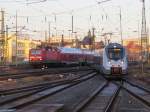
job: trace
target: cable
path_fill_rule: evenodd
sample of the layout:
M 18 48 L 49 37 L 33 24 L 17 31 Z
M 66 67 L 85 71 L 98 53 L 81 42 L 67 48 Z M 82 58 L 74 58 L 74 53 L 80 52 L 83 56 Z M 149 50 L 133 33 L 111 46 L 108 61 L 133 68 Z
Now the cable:
M 33 9 L 45 15 L 31 16 L 33 15 L 27 16 L 30 17 L 34 17 L 47 16 L 51 16 L 55 14 L 56 15 L 69 14 L 70 16 L 71 12 L 75 12 L 83 10 L 82 11 L 85 9 L 91 8 L 96 6 L 97 5 L 101 3 L 103 3 L 107 1 L 109 1 L 111 0 L 106 0 L 106 1 L 98 2 L 100 3 L 93 4 L 86 6 L 73 9 L 71 9 L 64 7 L 63 4 L 62 4 L 59 2 L 57 2 L 60 6 L 68 10 L 69 9 L 69 11 L 55 12 L 51 12 L 53 13 L 48 14 L 44 11 L 40 9 L 40 10 L 36 8 L 31 6 L 32 5 L 27 5 L 29 6 Z M 47 0 L 39 0 L 43 2 L 49 1 Z M 17 2 L 22 4 L 21 1 L 15 1 Z M 51 1 L 53 0 L 49 0 Z M 56 0 L 56 1 L 57 1 L 58 0 Z

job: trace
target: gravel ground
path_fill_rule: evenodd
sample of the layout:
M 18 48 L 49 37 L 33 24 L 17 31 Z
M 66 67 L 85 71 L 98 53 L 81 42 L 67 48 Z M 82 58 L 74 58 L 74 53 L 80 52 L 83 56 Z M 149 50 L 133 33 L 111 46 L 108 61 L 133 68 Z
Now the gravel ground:
M 15 88 L 18 87 L 16 88 L 23 87 L 32 85 L 39 84 L 45 82 L 57 81 L 58 79 L 58 81 L 65 78 L 69 78 L 72 77 L 72 78 L 79 74 L 79 73 L 82 74 L 87 72 L 84 71 L 76 71 L 78 72 L 70 73 L 55 74 L 40 76 L 36 77 L 38 76 L 32 77 L 34 76 L 30 77 L 27 77 L 19 79 L 9 79 L 4 81 L 0 81 L 0 90 L 3 90 Z
M 27 77 L 19 79 L 9 79 L 4 81 L 0 81 L 0 90 L 2 90 L 14 88 L 22 87 L 31 85 L 40 83 L 45 82 L 51 81 L 54 80 L 52 81 L 62 79 L 61 74 L 56 74 L 58 75 L 49 75 L 45 76 L 31 77 Z
M 150 76 L 142 77 L 142 78 L 131 76 L 130 75 L 126 78 L 131 82 L 133 82 L 142 86 L 146 88 L 150 89 L 150 85 L 149 87 L 150 83 Z
M 47 69 L 37 68 L 30 67 L 26 68 L 27 67 L 22 68 L 24 67 L 20 68 L 18 67 L 20 66 L 16 67 L 4 66 L 0 66 L 0 72 L 1 70 L 0 75 L 3 74 L 10 74 L 14 73 L 12 74 L 23 72 L 28 72 L 37 71 L 46 70 L 50 70 L 54 71 L 55 69 L 59 70 L 72 69 L 72 68 L 77 69 L 87 69 L 90 67 L 86 66 L 75 66 L 63 67 L 59 66 L 61 67 L 57 66 L 59 67 L 55 66 L 57 67 L 51 67 Z
M 139 84 L 140 85 L 150 89 L 150 85 L 149 87 L 150 83 L 150 72 L 149 71 L 145 69 L 145 73 L 143 73 L 142 75 L 141 70 L 139 66 L 134 66 L 136 67 L 129 67 L 129 75 L 128 73 L 127 78 L 130 78 L 128 79 L 134 82 Z

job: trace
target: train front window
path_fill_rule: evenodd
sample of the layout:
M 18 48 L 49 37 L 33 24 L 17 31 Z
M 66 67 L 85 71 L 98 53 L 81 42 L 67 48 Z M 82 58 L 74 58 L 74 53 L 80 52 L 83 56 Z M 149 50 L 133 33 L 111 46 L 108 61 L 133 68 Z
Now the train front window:
M 32 49 L 31 54 L 36 55 L 40 55 L 41 53 L 41 51 L 39 50 L 33 50 Z
M 124 58 L 123 57 L 123 49 L 121 48 L 111 48 L 109 49 L 108 50 L 108 55 L 109 59 L 116 60 Z

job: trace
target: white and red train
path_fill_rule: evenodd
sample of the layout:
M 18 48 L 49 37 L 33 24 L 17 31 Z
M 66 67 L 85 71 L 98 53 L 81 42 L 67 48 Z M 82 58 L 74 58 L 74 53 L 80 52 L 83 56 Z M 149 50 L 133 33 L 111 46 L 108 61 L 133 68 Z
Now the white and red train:
M 102 73 L 103 73 L 108 77 L 121 77 L 126 74 L 128 73 L 128 66 L 127 53 L 125 48 L 121 45 L 117 43 L 111 43 L 109 44 L 104 48 L 102 56 L 103 59 L 101 65 L 100 69 Z
M 46 48 L 41 48 L 31 49 L 29 53 L 29 61 L 32 66 L 44 66 L 46 67 L 50 65 L 57 64 L 68 64 L 66 65 L 73 64 L 85 64 L 98 63 L 100 59 L 98 54 L 92 51 L 88 50 L 84 50 L 76 48 L 57 47 L 44 47 Z

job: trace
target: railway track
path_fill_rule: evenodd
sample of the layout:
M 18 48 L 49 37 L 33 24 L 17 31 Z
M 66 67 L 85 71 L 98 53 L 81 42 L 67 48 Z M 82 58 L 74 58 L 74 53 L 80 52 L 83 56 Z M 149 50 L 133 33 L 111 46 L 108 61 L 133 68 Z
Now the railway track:
M 83 67 L 84 68 L 80 67 L 72 67 L 70 68 L 58 68 L 57 70 L 55 69 L 46 69 L 42 70 L 40 69 L 36 70 L 32 69 L 34 70 L 30 70 L 26 72 L 25 71 L 16 73 L 8 73 L 0 74 L 0 79 L 3 80 L 8 80 L 9 78 L 14 79 L 18 79 L 31 76 L 40 76 L 50 74 L 64 73 L 71 72 L 75 72 L 80 70 L 81 71 L 93 70 L 91 68 Z
M 126 92 L 136 100 L 142 105 L 146 108 L 150 110 L 150 91 L 147 89 L 139 85 L 129 81 L 130 80 L 123 79 L 123 84 L 120 84 L 115 82 L 115 84 L 121 87 L 121 89 L 125 90 Z
M 21 88 L 21 90 L 3 91 L 5 92 L 1 93 L 0 110 L 6 110 L 16 112 L 16 111 L 27 112 L 22 110 L 24 110 L 24 108 L 28 110 L 30 108 L 36 104 L 36 106 L 42 104 L 41 108 L 45 108 L 44 105 L 49 104 L 66 105 L 60 108 L 66 112 L 95 112 L 99 111 L 106 112 L 121 112 L 116 110 L 116 108 L 121 110 L 122 107 L 118 104 L 119 102 L 117 101 L 122 101 L 123 105 L 127 105 L 125 104 L 126 103 L 130 102 L 130 99 L 135 99 L 135 103 L 130 105 L 126 106 L 127 109 L 131 107 L 134 108 L 134 105 L 140 105 L 136 102 L 140 102 L 141 106 L 139 110 L 137 108 L 137 112 L 149 112 L 147 111 L 142 111 L 142 109 L 146 109 L 150 110 L 150 99 L 150 91 L 147 89 L 135 83 L 134 83 L 127 79 L 122 79 L 122 82 L 116 81 L 100 80 L 102 81 L 100 85 L 94 87 L 95 89 L 89 93 L 85 95 L 86 96 L 81 95 L 83 97 L 81 99 L 74 99 L 74 101 L 72 101 L 69 97 L 71 96 L 66 96 L 66 100 L 70 100 L 70 101 L 64 101 L 62 97 L 62 99 L 59 99 L 63 96 L 67 95 L 72 94 L 77 95 L 77 97 L 81 96 L 76 94 L 82 94 L 71 90 L 73 90 L 74 89 L 78 87 L 82 82 L 86 83 L 84 82 L 88 81 L 90 85 L 90 82 L 87 80 L 91 79 L 94 81 L 98 76 L 95 77 L 96 73 L 95 72 L 91 72 L 87 73 L 87 71 L 85 74 L 81 74 L 74 78 L 67 80 L 69 79 L 48 83 L 42 84 L 27 88 Z M 123 99 L 129 99 L 128 101 L 124 103 Z M 72 93 L 70 93 L 66 94 L 67 90 Z M 123 96 L 126 92 L 128 95 Z M 44 99 L 48 99 L 46 100 L 44 102 Z M 73 102 L 77 102 L 75 103 L 73 105 Z M 132 109 L 131 110 L 126 112 L 130 112 Z M 39 112 L 43 112 L 42 110 Z M 86 85 L 88 84 L 83 84 Z M 129 97 L 131 96 L 132 98 Z
M 150 83 L 150 76 L 145 77 L 137 78 L 135 79 L 138 84 L 139 82 L 139 84 L 144 86 L 150 89 L 150 85 L 149 87 Z
M 118 111 L 118 107 L 121 111 L 121 108 L 122 108 L 119 103 L 122 100 L 123 105 L 127 105 L 124 103 L 129 103 L 127 106 L 122 109 L 123 112 L 123 110 L 129 112 L 133 112 L 133 110 L 136 110 L 136 112 L 149 112 L 150 110 L 150 91 L 147 89 L 134 83 L 124 79 L 124 80 L 120 82 L 121 81 L 116 81 L 106 82 L 102 85 L 96 90 L 86 99 L 82 102 L 76 107 L 75 108 L 73 112 L 99 112 L 97 111 L 104 112 L 122 112 L 120 111 Z M 128 95 L 127 96 L 125 95 L 124 97 L 124 91 L 127 92 Z M 116 85 L 116 88 L 115 88 L 112 86 L 113 84 Z M 106 91 L 105 93 L 105 89 L 107 92 L 107 90 L 109 91 L 109 95 Z M 128 102 L 124 102 L 124 100 L 128 100 Z M 135 107 L 139 105 L 141 105 L 137 108 Z M 109 89 L 110 87 L 111 89 L 110 91 Z M 135 102 L 133 100 L 134 98 Z M 131 95 L 131 99 L 130 97 Z
M 0 105 L 0 111 L 1 109 L 5 109 L 12 110 L 19 109 L 25 106 L 30 105 L 33 103 L 35 103 L 35 102 L 47 97 L 62 91 L 63 90 L 76 85 L 86 80 L 90 79 L 96 75 L 96 73 L 94 72 L 92 73 L 83 75 L 75 79 L 73 79 L 69 81 L 64 82 L 59 85 L 51 86 L 51 88 L 48 84 L 48 86 L 43 86 L 45 87 L 39 90 L 41 91 L 37 90 L 35 93 L 35 90 L 32 94 L 30 93 L 22 95 L 19 97 L 12 97 L 7 99 L 8 100 L 3 100 L 2 102 L 2 99 L 0 103 L 1 107 Z M 7 96 L 5 97 L 7 98 Z
M 33 90 L 38 89 L 49 86 L 57 85 L 62 84 L 64 83 L 73 81 L 85 76 L 88 74 L 93 73 L 93 71 L 87 71 L 87 72 L 75 74 L 75 76 L 73 77 L 60 79 L 55 81 L 50 81 L 38 84 L 36 84 L 28 86 L 16 88 L 3 90 L 0 90 L 0 96 L 10 95 L 11 94 L 20 93 Z
M 120 91 L 120 87 L 116 86 L 115 87 L 112 83 L 108 82 L 103 83 L 98 89 L 97 89 L 86 99 L 82 102 L 75 108 L 73 112 L 98 112 L 96 111 L 110 112 L 118 95 Z M 108 92 L 106 91 L 110 91 L 111 89 L 111 93 L 108 93 L 110 94 L 106 96 L 104 95 Z
M 146 88 L 145 87 L 138 84 L 139 83 L 133 83 L 135 82 L 128 80 L 130 79 L 123 78 L 123 81 L 126 83 L 130 84 L 130 85 L 138 88 L 143 90 L 144 91 L 145 91 L 149 93 L 150 93 L 150 89 Z

